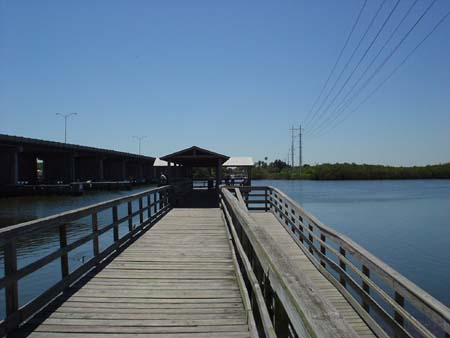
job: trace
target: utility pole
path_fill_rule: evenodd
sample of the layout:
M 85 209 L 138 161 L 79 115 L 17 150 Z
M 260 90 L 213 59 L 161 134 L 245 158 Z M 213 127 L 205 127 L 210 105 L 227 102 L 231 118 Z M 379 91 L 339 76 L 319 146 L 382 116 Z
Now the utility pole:
M 133 138 L 137 139 L 139 144 L 139 155 L 141 155 L 141 141 L 148 136 L 133 136 Z
M 73 113 L 67 114 L 56 113 L 57 116 L 59 116 L 63 117 L 65 122 L 64 139 L 64 143 L 67 143 L 67 120 L 70 116 L 74 115 L 77 115 L 77 113 Z
M 294 133 L 296 129 L 292 126 L 290 130 L 291 132 L 291 152 L 290 150 L 291 156 L 291 175 L 295 174 L 294 173 L 294 164 L 295 166 L 294 157 L 294 143 L 295 135 Z
M 300 124 L 298 129 L 299 133 L 298 135 L 299 141 L 299 176 L 301 175 L 302 169 L 302 131 L 301 124 Z

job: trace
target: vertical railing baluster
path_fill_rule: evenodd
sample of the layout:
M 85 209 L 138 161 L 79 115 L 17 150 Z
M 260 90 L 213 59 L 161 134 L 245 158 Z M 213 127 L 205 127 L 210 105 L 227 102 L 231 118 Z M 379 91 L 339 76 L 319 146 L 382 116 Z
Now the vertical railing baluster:
M 320 246 L 320 252 L 324 255 L 326 255 L 326 248 L 322 243 Z M 321 233 L 320 238 L 323 243 L 324 241 L 325 243 L 326 239 L 325 235 Z M 323 259 L 321 259 L 321 264 L 325 269 L 326 265 L 325 260 Z
M 119 239 L 119 233 L 118 214 L 118 210 L 117 206 L 113 206 L 112 208 L 113 226 L 113 236 L 114 242 L 117 242 Z
M 147 197 L 147 212 L 148 222 L 150 222 L 151 216 L 151 201 L 150 194 L 148 194 Z
M 289 320 L 287 315 L 278 296 L 276 294 L 275 297 L 275 308 L 274 315 L 275 313 L 274 327 L 277 337 L 289 337 Z
M 345 288 L 346 284 L 346 280 L 345 280 L 343 272 L 340 272 L 340 282 Z M 346 266 L 345 262 L 340 259 L 339 260 L 339 264 L 342 270 L 344 271 L 346 270 Z M 346 252 L 345 249 L 340 246 L 339 249 L 340 254 L 344 257 L 346 256 Z
M 157 193 L 155 193 L 157 192 L 153 193 L 153 203 L 154 205 L 153 204 L 154 211 L 153 215 L 156 215 L 157 211 Z
M 67 252 L 63 252 L 60 257 L 61 265 L 61 273 L 62 279 L 63 279 L 69 275 L 69 269 L 68 254 Z M 59 226 L 59 236 L 60 248 L 64 250 L 67 246 L 67 229 L 65 224 L 63 224 Z
M 143 209 L 143 200 L 141 196 L 139 199 L 139 208 L 140 214 L 139 212 L 140 220 L 140 224 L 141 226 L 144 220 Z
M 269 211 L 268 210 L 268 193 L 267 188 L 264 189 L 265 201 L 265 212 Z
M 7 331 L 10 332 L 19 327 L 19 317 L 17 314 L 19 307 L 18 284 L 17 278 L 5 287 L 6 315 L 9 320 L 7 326 Z M 15 239 L 11 239 L 4 247 L 4 273 L 6 277 L 13 275 L 17 272 L 17 256 L 16 243 Z
M 395 290 L 395 294 L 394 296 L 395 302 L 396 302 L 402 307 L 404 307 L 404 297 L 397 292 Z M 394 317 L 395 321 L 401 325 L 403 328 L 404 324 L 404 319 L 402 315 L 396 311 L 394 311 Z
M 299 224 L 299 239 L 302 244 L 304 240 L 303 239 L 303 227 L 302 225 L 303 219 L 299 214 L 298 218 Z
M 313 237 L 311 233 L 309 233 L 308 237 L 310 242 L 309 249 L 310 253 L 313 254 L 314 252 L 313 248 L 314 242 L 314 241 Z M 309 221 L 308 222 L 308 227 L 311 232 L 313 232 L 313 227 Z
M 128 220 L 128 226 L 130 233 L 133 229 L 133 219 L 132 214 L 133 212 L 132 207 L 132 203 L 130 200 L 127 204 Z
M 159 192 L 158 193 L 158 199 L 159 205 L 159 209 L 160 211 L 163 207 L 163 192 L 161 191 Z
M 99 254 L 99 236 L 97 235 L 96 234 L 93 238 L 93 253 L 94 257 L 97 257 Z M 91 218 L 92 222 L 92 229 L 93 233 L 96 233 L 98 230 L 98 218 L 97 213 L 93 213 Z
M 369 278 L 370 278 L 370 272 L 369 268 L 364 265 L 362 265 L 362 270 L 363 274 Z M 368 284 L 364 281 L 362 283 L 362 287 L 364 291 L 368 294 L 370 294 L 370 288 Z M 364 309 L 368 312 L 370 311 L 370 308 L 368 303 L 363 298 L 362 305 Z

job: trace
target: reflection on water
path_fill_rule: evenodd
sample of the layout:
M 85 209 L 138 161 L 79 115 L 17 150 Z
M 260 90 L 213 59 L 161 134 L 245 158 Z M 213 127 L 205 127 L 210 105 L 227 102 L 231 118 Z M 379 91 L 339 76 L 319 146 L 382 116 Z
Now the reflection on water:
M 254 185 L 271 185 L 280 189 L 299 203 L 324 223 L 343 233 L 368 250 L 448 306 L 450 306 L 450 180 L 418 180 L 350 181 L 299 181 L 265 180 L 263 181 L 254 181 Z
M 91 192 L 81 196 L 35 196 L 4 198 L 0 198 L 0 227 L 4 227 L 52 215 L 135 193 L 152 188 L 147 186 L 132 190 L 99 192 Z M 59 246 L 59 238 L 58 227 L 50 229 L 44 229 L 18 239 L 17 246 L 18 268 L 23 267 L 55 251 Z M 60 260 L 58 259 L 20 280 L 19 285 L 19 295 L 20 305 L 25 304 L 44 291 L 59 280 L 61 275 Z M 91 215 L 67 224 L 67 239 L 69 244 L 91 233 L 92 229 Z M 93 242 L 89 241 L 70 252 L 68 256 L 70 271 L 74 270 L 93 257 Z M 98 213 L 98 225 L 99 229 L 112 223 L 111 208 Z M 99 237 L 101 251 L 113 242 L 112 232 L 109 231 Z M 5 294 L 3 290 L 0 294 L 0 319 L 5 317 L 4 300 Z M 119 206 L 118 211 L 119 217 L 125 216 L 128 212 L 126 203 Z M 0 276 L 4 277 L 4 267 L 3 250 L 0 250 Z M 124 235 L 128 228 L 128 224 L 121 224 L 119 230 L 120 236 Z M 133 201 L 133 210 L 138 210 L 138 201 Z M 138 223 L 139 215 L 133 218 L 133 224 Z

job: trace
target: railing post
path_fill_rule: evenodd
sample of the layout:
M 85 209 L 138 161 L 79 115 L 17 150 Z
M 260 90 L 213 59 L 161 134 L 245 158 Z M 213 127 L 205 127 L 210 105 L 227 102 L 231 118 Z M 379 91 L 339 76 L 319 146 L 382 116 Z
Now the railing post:
M 113 226 L 113 236 L 114 242 L 117 242 L 119 239 L 119 234 L 118 215 L 118 210 L 117 206 L 113 206 L 112 208 Z
M 160 211 L 163 207 L 163 192 L 161 191 L 159 192 L 158 193 L 159 201 L 158 199 L 159 205 L 159 209 Z
M 98 256 L 99 254 L 99 240 L 98 235 L 95 235 L 93 239 L 93 251 L 94 257 Z M 98 218 L 97 213 L 93 213 L 92 216 L 92 229 L 93 233 L 96 233 L 98 230 Z
M 6 305 L 6 316 L 10 320 L 7 325 L 7 331 L 10 332 L 18 328 L 19 324 L 19 319 L 17 315 L 17 312 L 19 308 L 18 289 L 18 281 L 14 280 L 5 287 Z M 5 277 L 15 274 L 17 271 L 17 256 L 16 243 L 14 239 L 7 243 L 4 247 L 4 271 Z
M 289 337 L 289 320 L 287 315 L 283 307 L 282 308 L 282 304 L 277 295 L 275 295 L 275 305 L 274 318 L 275 316 L 274 326 L 276 333 L 277 337 Z
M 363 274 L 369 278 L 370 278 L 370 272 L 369 268 L 364 265 L 362 265 L 362 270 Z M 365 282 L 363 280 L 362 285 L 362 287 L 364 291 L 368 294 L 370 293 L 370 289 L 369 285 Z M 363 308 L 368 312 L 370 311 L 370 308 L 368 303 L 363 299 L 362 304 Z
M 142 211 L 143 207 L 143 200 L 141 196 L 139 199 L 139 208 L 140 214 L 139 212 L 140 220 L 140 224 L 141 226 L 144 220 L 143 209 Z
M 314 253 L 313 246 L 312 248 L 314 242 L 314 239 L 311 233 L 310 235 L 309 233 L 308 237 L 310 242 L 309 249 L 310 253 L 312 254 Z M 311 224 L 310 224 L 308 220 L 308 227 L 311 232 L 313 232 L 313 228 Z
M 155 193 L 157 192 L 153 193 L 153 201 L 154 213 L 152 214 L 156 215 L 157 211 L 157 193 Z
M 299 239 L 302 244 L 303 242 L 303 225 L 302 227 L 303 218 L 299 215 L 297 220 L 298 224 L 298 239 Z
M 404 307 L 404 297 L 397 292 L 395 290 L 395 301 L 402 307 Z M 394 311 L 394 317 L 395 321 L 399 323 L 402 326 L 404 326 L 404 320 L 403 316 L 396 311 Z
M 147 197 L 147 216 L 150 223 L 151 215 L 151 201 L 150 194 L 148 194 Z
M 269 211 L 268 210 L 268 190 L 266 187 L 264 191 L 265 193 L 265 212 Z
M 320 252 L 324 255 L 326 255 L 326 248 L 325 246 L 321 244 L 320 247 Z M 324 234 L 321 234 L 320 237 L 321 241 L 324 242 L 326 241 L 326 238 Z M 321 259 L 321 264 L 325 269 L 326 265 L 325 260 Z
M 61 271 L 62 279 L 63 279 L 69 275 L 69 271 L 68 254 L 69 253 L 65 252 L 63 253 L 62 253 L 60 258 L 61 262 Z M 67 247 L 67 232 L 66 225 L 64 224 L 59 226 L 59 236 L 60 248 L 63 249 Z
M 130 200 L 127 204 L 128 218 L 128 226 L 130 233 L 133 229 L 133 225 L 132 208 L 132 203 Z
M 344 277 L 342 271 L 340 274 L 340 282 L 345 288 L 346 284 L 346 281 Z M 339 260 L 339 264 L 342 270 L 346 271 L 346 265 L 340 258 Z M 339 251 L 341 255 L 345 257 L 346 256 L 346 252 L 344 248 L 340 247 L 339 246 Z

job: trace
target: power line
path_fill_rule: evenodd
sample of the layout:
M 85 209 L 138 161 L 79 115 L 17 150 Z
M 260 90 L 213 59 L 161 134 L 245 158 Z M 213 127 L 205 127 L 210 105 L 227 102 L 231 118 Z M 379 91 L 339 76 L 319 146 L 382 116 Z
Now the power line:
M 353 91 L 359 83 L 364 77 L 372 66 L 395 35 L 395 34 L 409 15 L 419 0 L 415 0 L 406 12 L 402 18 L 399 23 L 391 33 L 390 35 L 378 52 L 372 59 L 371 61 L 364 70 L 361 74 L 357 81 L 354 83 L 352 87 L 347 93 L 341 101 L 334 111 L 334 113 L 338 112 L 342 108 L 348 97 Z
M 380 27 L 370 43 L 366 49 L 356 65 L 343 84 L 335 95 L 333 99 L 328 105 L 324 113 L 326 113 L 342 92 L 345 87 L 351 79 L 358 68 L 361 64 L 376 41 L 384 29 L 391 18 L 393 14 L 397 8 L 401 0 L 397 0 L 395 4 L 381 26 Z M 333 113 L 332 111 L 331 115 L 320 122 L 311 132 L 312 134 L 316 131 L 321 129 L 323 125 L 327 122 L 330 117 L 331 117 Z
M 322 96 L 331 78 L 335 71 L 337 66 L 340 61 L 344 51 L 346 48 L 352 36 L 364 10 L 366 6 L 367 2 L 367 0 L 365 0 L 356 18 L 342 48 L 341 49 L 335 62 L 330 73 L 327 78 L 327 79 L 322 88 L 319 95 L 317 97 L 314 102 L 305 119 L 305 123 L 307 124 L 316 105 L 318 103 Z
M 380 5 L 375 14 L 372 18 L 364 33 L 360 39 L 357 45 L 341 71 L 332 86 L 328 93 L 312 117 L 309 124 L 313 123 L 313 122 L 318 115 L 320 120 L 322 116 L 324 112 L 320 113 L 324 105 L 328 100 L 329 97 L 335 88 L 337 84 L 346 70 L 361 45 L 362 41 L 364 40 L 376 19 L 382 8 L 386 2 L 386 0 L 384 0 Z
M 371 98 L 385 83 L 391 79 L 393 75 L 397 72 L 416 51 L 420 47 L 437 29 L 450 15 L 450 9 L 435 25 L 430 31 L 407 55 L 393 70 L 388 76 L 384 78 L 384 80 L 380 82 L 378 86 L 367 95 L 354 109 L 350 111 L 339 121 L 332 126 L 328 131 L 328 132 L 340 124 L 345 121 L 346 118 L 357 110 Z M 317 136 L 322 136 L 324 133 L 321 134 Z
M 332 123 L 337 120 L 337 119 L 354 101 L 358 96 L 368 85 L 375 77 L 384 66 L 391 58 L 393 55 L 403 43 L 410 34 L 420 22 L 423 18 L 428 12 L 437 0 L 433 0 L 418 19 L 415 22 L 408 31 L 403 37 L 397 44 L 391 52 L 382 62 L 375 70 L 372 74 L 359 88 L 352 96 L 342 107 L 334 119 L 329 122 Z

